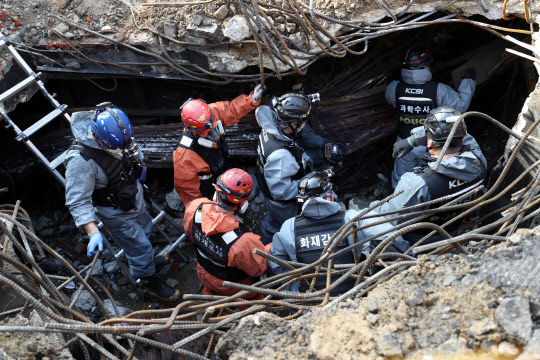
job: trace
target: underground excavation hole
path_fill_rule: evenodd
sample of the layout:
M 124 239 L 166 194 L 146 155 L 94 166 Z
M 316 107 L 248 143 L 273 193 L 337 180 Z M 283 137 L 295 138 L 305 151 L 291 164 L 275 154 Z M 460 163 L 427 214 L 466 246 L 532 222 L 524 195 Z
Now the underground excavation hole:
M 488 114 L 510 128 L 514 125 L 525 100 L 536 83 L 536 74 L 530 62 L 504 52 L 508 44 L 487 32 L 465 24 L 449 24 L 396 33 L 370 42 L 369 51 L 363 56 L 348 55 L 342 59 L 324 58 L 310 65 L 307 76 L 286 76 L 283 80 L 267 79 L 263 102 L 268 103 L 272 95 L 281 95 L 288 92 L 321 93 L 321 102 L 310 125 L 331 142 L 338 141 L 346 145 L 348 154 L 343 166 L 336 169 L 335 183 L 340 200 L 346 205 L 357 196 L 365 206 L 371 201 L 383 198 L 391 192 L 389 181 L 393 163 L 391 153 L 396 137 L 395 110 L 385 102 L 384 93 L 387 83 L 399 78 L 404 52 L 413 45 L 422 44 L 430 51 L 434 59 L 431 68 L 434 80 L 458 88 L 463 70 L 470 67 L 475 68 L 478 83 L 469 109 Z M 109 101 L 123 109 L 132 121 L 136 140 L 145 154 L 149 169 L 147 182 L 154 200 L 165 208 L 180 223 L 184 210 L 174 198 L 172 158 L 181 128 L 178 107 L 189 98 L 200 98 L 210 103 L 249 93 L 254 88 L 252 83 L 239 83 L 220 87 L 206 84 L 140 77 L 89 75 L 66 74 L 51 71 L 45 74 L 49 91 L 57 94 L 58 102 L 68 105 L 68 113 L 91 109 L 100 102 Z M 1 132 L 0 187 L 9 189 L 0 195 L 2 204 L 6 204 L 21 200 L 21 206 L 28 211 L 37 234 L 80 268 L 89 261 L 81 251 L 83 236 L 75 227 L 64 203 L 63 189 L 46 169 L 22 143 L 14 140 L 11 131 Z M 242 120 L 239 126 L 227 129 L 231 166 L 255 171 L 259 129 L 252 112 Z M 504 145 L 508 137 L 505 132 L 480 119 L 470 117 L 467 121 L 468 131 L 477 139 L 488 162 L 488 180 L 499 158 L 503 155 Z M 45 127 L 36 138 L 36 144 L 48 158 L 53 158 L 68 148 L 72 140 L 70 129 L 64 123 Z M 132 310 L 140 309 L 142 303 L 120 272 L 101 270 L 100 279 L 121 305 Z M 184 293 L 198 293 L 200 289 L 193 264 L 185 264 L 176 255 L 172 265 L 163 273 L 164 279 L 177 283 Z M 25 128 L 43 116 L 46 100 L 38 93 L 9 113 L 13 119 L 20 119 L 19 128 Z M 266 211 L 260 201 L 253 201 L 246 222 L 256 233 L 260 233 L 260 223 Z M 50 274 L 61 268 L 56 260 L 42 261 Z M 258 68 L 246 68 L 241 74 L 257 74 Z M 195 255 L 193 247 L 189 244 L 184 250 L 191 255 Z M 514 27 L 525 28 L 525 24 L 515 20 Z

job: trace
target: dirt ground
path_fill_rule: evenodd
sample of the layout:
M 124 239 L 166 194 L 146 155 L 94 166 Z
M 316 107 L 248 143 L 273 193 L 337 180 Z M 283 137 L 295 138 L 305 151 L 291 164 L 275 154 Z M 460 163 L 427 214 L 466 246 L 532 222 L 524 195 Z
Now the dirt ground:
M 222 359 L 238 360 L 253 359 L 381 359 L 385 358 L 434 359 L 537 359 L 540 354 L 540 324 L 539 313 L 540 287 L 537 279 L 540 269 L 535 259 L 540 253 L 537 245 L 540 238 L 537 230 L 523 232 L 519 245 L 503 244 L 492 247 L 486 253 L 471 256 L 453 255 L 434 257 L 422 256 L 418 265 L 407 270 L 373 290 L 364 298 L 342 302 L 308 314 L 295 321 L 286 322 L 272 314 L 257 314 L 244 319 L 239 326 L 228 332 L 218 343 L 216 351 Z

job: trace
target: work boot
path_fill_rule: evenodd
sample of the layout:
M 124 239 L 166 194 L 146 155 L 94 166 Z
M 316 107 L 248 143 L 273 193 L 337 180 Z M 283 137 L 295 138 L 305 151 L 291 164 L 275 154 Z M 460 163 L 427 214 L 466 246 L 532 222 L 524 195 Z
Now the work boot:
M 181 292 L 166 285 L 161 282 L 158 278 L 156 274 L 148 277 L 141 278 L 143 284 L 147 290 L 149 295 L 163 302 L 175 302 L 179 300 L 181 296 Z
M 161 254 L 163 255 L 157 255 L 153 260 L 156 269 L 156 273 L 160 271 L 165 265 L 169 264 L 171 259 L 170 255 L 166 254 Z

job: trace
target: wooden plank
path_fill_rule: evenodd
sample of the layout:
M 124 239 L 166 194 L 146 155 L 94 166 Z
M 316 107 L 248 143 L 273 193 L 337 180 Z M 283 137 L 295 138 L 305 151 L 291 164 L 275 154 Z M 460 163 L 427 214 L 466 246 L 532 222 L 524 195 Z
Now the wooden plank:
M 451 73 L 454 85 L 457 88 L 461 82 L 462 78 L 462 72 L 468 68 L 474 68 L 476 72 L 476 79 L 477 86 L 490 78 L 493 72 L 506 61 L 504 57 L 506 47 L 509 47 L 509 43 L 503 39 L 498 38 L 477 50 L 477 54 L 472 58 L 456 69 Z

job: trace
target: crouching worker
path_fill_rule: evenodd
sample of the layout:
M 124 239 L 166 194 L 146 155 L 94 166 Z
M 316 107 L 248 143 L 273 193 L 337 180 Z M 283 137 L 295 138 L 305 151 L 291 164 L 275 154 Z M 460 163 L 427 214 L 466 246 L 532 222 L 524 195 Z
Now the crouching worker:
M 311 172 L 299 181 L 297 199 L 298 203 L 301 208 L 301 214 L 285 221 L 280 230 L 274 235 L 269 254 L 283 260 L 309 264 L 317 261 L 331 238 L 338 229 L 357 215 L 355 210 L 342 211 L 337 201 L 337 195 L 333 192 L 330 180 L 331 170 Z M 354 254 L 352 250 L 344 253 L 334 258 L 333 265 L 340 264 L 355 264 Z M 350 277 L 330 293 L 333 297 L 344 293 L 354 286 L 355 280 Z M 326 272 L 320 272 L 323 276 L 318 277 L 315 284 L 315 290 L 323 290 L 326 286 Z M 307 286 L 299 281 L 288 288 L 292 291 L 304 292 L 308 290 Z M 275 274 L 279 274 L 289 270 L 278 264 L 269 261 L 270 267 Z M 347 240 L 340 243 L 334 252 L 336 252 L 352 244 L 354 236 L 349 236 Z M 332 283 L 336 280 L 337 276 L 332 278 Z M 327 266 L 328 262 L 324 262 L 323 267 Z
M 450 135 L 454 125 L 461 113 L 452 107 L 444 106 L 435 109 L 430 112 L 423 127 L 414 129 L 412 133 L 417 135 L 409 138 L 411 144 L 419 145 L 419 139 L 423 139 L 423 143 L 431 157 L 426 166 L 415 168 L 413 172 L 406 172 L 398 182 L 395 192 L 403 190 L 401 194 L 374 209 L 373 214 L 397 210 L 420 204 L 444 197 L 448 197 L 453 200 L 457 199 L 464 194 L 479 187 L 483 182 L 486 175 L 486 161 L 475 139 L 467 133 L 466 125 L 463 121 L 458 125 L 447 150 L 438 168 L 434 169 L 435 161 L 440 157 L 444 145 Z M 440 226 L 459 215 L 464 209 L 455 209 L 434 214 L 423 220 Z M 426 229 L 419 229 L 402 235 L 404 239 L 412 246 L 432 230 Z M 456 235 L 463 220 L 459 220 L 444 229 L 452 236 Z M 442 235 L 437 234 L 426 240 L 425 244 L 443 239 Z M 461 199 L 457 205 L 474 199 L 473 194 L 465 199 Z M 441 204 L 432 204 L 422 209 L 431 209 L 441 206 Z M 395 226 L 410 219 L 405 219 L 394 222 Z M 373 218 L 369 221 L 377 221 L 381 218 Z M 387 218 L 395 215 L 384 216 Z
M 136 278 L 140 278 L 151 296 L 162 301 L 176 301 L 182 296 L 180 292 L 161 283 L 157 277 L 154 262 L 163 263 L 163 256 L 154 257 L 154 251 L 149 240 L 152 233 L 152 218 L 148 212 L 144 199 L 142 185 L 137 181 L 144 175 L 143 157 L 134 141 L 132 128 L 129 120 L 125 113 L 110 103 L 103 103 L 98 105 L 95 111 L 77 112 L 72 115 L 71 127 L 75 140 L 64 161 L 66 169 L 66 203 L 78 227 L 83 227 L 90 238 L 87 253 L 88 257 L 95 255 L 97 249 L 103 250 L 103 237 L 96 224 L 99 218 L 110 232 L 113 239 L 125 252 L 132 276 Z
M 269 106 L 260 106 L 255 113 L 258 123 L 262 129 L 259 136 L 258 155 L 257 179 L 263 195 L 262 199 L 268 212 L 261 225 L 261 229 L 264 245 L 271 243 L 273 237 L 287 219 L 297 215 L 297 204 L 295 198 L 297 192 L 299 180 L 308 173 L 318 169 L 324 165 L 325 158 L 337 156 L 332 161 L 339 162 L 345 154 L 340 145 L 327 143 L 325 139 L 315 133 L 307 124 L 313 114 L 313 109 L 319 100 L 319 93 L 305 96 L 298 94 L 285 94 L 278 98 L 273 96 Z
M 196 199 L 188 204 L 184 218 L 184 227 L 186 235 L 192 238 L 197 248 L 197 255 L 198 259 L 197 272 L 200 282 L 204 285 L 203 294 L 230 296 L 238 292 L 238 289 L 223 286 L 223 281 L 228 281 L 248 285 L 252 285 L 258 277 L 266 272 L 268 267 L 267 260 L 253 253 L 254 249 L 265 250 L 259 236 L 254 234 L 240 219 L 239 214 L 244 213 L 248 206 L 248 199 L 253 188 L 253 181 L 250 175 L 241 169 L 234 168 L 227 171 L 219 177 L 215 186 L 216 191 L 212 200 L 205 198 Z M 254 300 L 258 300 L 263 298 L 262 294 L 252 294 L 248 298 Z

